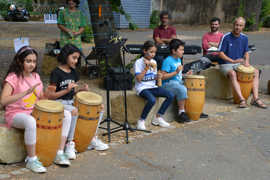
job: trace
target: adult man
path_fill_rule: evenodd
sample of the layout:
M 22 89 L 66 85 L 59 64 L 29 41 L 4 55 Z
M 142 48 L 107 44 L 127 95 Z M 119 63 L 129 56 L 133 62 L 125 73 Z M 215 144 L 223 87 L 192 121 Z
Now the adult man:
M 242 16 L 235 19 L 233 24 L 233 28 L 232 32 L 225 34 L 222 39 L 219 46 L 220 50 L 219 57 L 221 58 L 220 67 L 221 72 L 226 76 L 228 76 L 232 83 L 233 87 L 240 99 L 239 108 L 244 108 L 248 106 L 241 92 L 240 86 L 237 80 L 236 72 L 233 70 L 242 63 L 246 67 L 250 66 L 249 62 L 248 43 L 248 39 L 247 35 L 243 34 L 242 32 L 245 26 L 245 20 Z M 268 107 L 258 98 L 259 78 L 259 72 L 256 68 L 255 70 L 252 93 L 253 91 L 253 97 L 251 101 L 251 105 L 254 105 L 258 107 L 266 109 Z
M 217 49 L 220 41 L 222 39 L 223 35 L 224 34 L 219 31 L 220 23 L 220 19 L 216 17 L 215 17 L 210 20 L 210 32 L 205 33 L 202 38 L 202 43 L 203 53 L 204 57 L 206 57 L 213 62 L 218 62 L 219 58 L 218 53 L 216 52 L 212 52 L 212 53 L 207 50 L 210 48 Z
M 173 27 L 169 25 L 169 21 L 170 17 L 169 13 L 167 11 L 163 11 L 160 13 L 160 17 L 161 25 L 155 28 L 153 34 L 153 38 L 157 46 L 158 45 L 169 44 L 169 43 L 171 40 L 176 38 L 176 29 Z
M 153 38 L 158 48 L 167 48 L 167 46 L 170 42 L 171 40 L 176 38 L 176 29 L 173 27 L 169 25 L 169 21 L 170 17 L 169 13 L 167 11 L 163 11 L 160 13 L 160 17 L 161 25 L 155 28 L 153 32 Z M 169 55 L 162 55 L 157 52 L 156 56 L 154 58 L 157 62 L 157 66 L 158 70 L 160 70 L 162 65 L 163 60 Z

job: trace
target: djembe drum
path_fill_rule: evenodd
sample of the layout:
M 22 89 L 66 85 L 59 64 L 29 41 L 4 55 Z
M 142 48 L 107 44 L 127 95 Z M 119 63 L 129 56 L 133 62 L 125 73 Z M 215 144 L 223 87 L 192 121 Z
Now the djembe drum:
M 98 124 L 100 109 L 101 109 L 102 97 L 99 95 L 92 92 L 84 91 L 80 92 L 78 92 L 75 97 L 74 106 L 77 107 L 79 116 L 77 121 L 74 138 L 76 149 L 79 152 L 84 152 L 87 148 L 88 146 L 95 134 Z
M 236 68 L 237 80 L 240 86 L 242 95 L 246 101 L 249 97 L 252 89 L 253 84 L 254 74 L 254 67 L 251 66 L 247 67 L 243 65 L 240 65 Z M 240 99 L 234 89 L 233 90 L 233 95 L 235 105 L 240 103 Z
M 185 102 L 185 108 L 186 112 L 190 119 L 194 120 L 198 120 L 200 117 L 201 112 L 202 114 L 204 104 L 205 102 L 205 78 L 204 76 L 194 75 L 186 75 L 184 78 L 185 85 L 187 89 L 188 98 Z
M 55 157 L 61 141 L 62 124 L 64 116 L 64 109 L 63 105 L 59 102 L 50 100 L 41 100 L 36 103 L 33 111 L 32 114 L 35 118 L 36 119 L 37 133 L 36 153 L 40 160 L 44 166 L 48 166 L 51 165 Z

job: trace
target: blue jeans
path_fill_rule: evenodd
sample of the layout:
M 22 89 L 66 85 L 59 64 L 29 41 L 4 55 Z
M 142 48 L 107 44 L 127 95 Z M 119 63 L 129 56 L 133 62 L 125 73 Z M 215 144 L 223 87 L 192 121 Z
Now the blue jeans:
M 187 89 L 182 82 L 181 82 L 174 80 L 170 80 L 169 82 L 163 83 L 163 86 L 162 87 L 168 90 L 173 93 L 176 97 L 177 101 L 186 99 L 188 98 L 187 93 Z
M 156 101 L 156 98 L 154 97 L 166 97 L 165 101 L 162 104 L 158 112 L 159 115 L 163 115 L 169 106 L 172 101 L 174 96 L 172 93 L 165 89 L 161 87 L 157 87 L 159 88 L 146 89 L 142 91 L 139 95 L 147 100 L 147 102 L 145 106 L 141 115 L 141 119 L 145 120 L 147 116 L 150 111 L 154 105 Z

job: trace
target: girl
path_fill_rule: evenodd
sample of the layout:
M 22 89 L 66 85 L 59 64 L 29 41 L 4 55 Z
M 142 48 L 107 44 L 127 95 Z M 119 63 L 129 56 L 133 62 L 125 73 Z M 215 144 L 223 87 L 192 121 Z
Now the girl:
M 14 58 L 4 79 L 2 92 L 1 95 L 1 103 L 5 108 L 5 119 L 9 127 L 24 129 L 24 139 L 27 152 L 26 163 L 26 167 L 34 172 L 38 173 L 42 173 L 46 172 L 46 169 L 38 159 L 35 153 L 36 141 L 36 120 L 31 114 L 33 110 L 35 102 L 45 97 L 43 91 L 43 86 L 39 76 L 37 72 L 37 52 L 29 46 L 24 46 L 17 52 Z M 63 151 L 65 142 L 70 124 L 71 114 L 67 111 L 64 112 L 66 118 L 64 118 L 62 132 L 62 138 L 58 153 L 55 160 L 56 163 L 62 165 L 70 165 L 69 161 L 65 159 L 65 156 L 61 155 L 59 152 Z
M 165 121 L 162 116 L 165 112 L 173 99 L 173 94 L 161 87 L 156 86 L 157 75 L 156 62 L 153 58 L 155 56 L 157 49 L 155 45 L 152 41 L 146 41 L 142 48 L 143 54 L 141 58 L 137 60 L 134 65 L 135 75 L 135 88 L 138 95 L 146 99 L 147 101 L 140 118 L 137 123 L 137 129 L 144 130 L 146 129 L 145 124 L 145 120 L 152 107 L 154 106 L 156 99 L 155 97 L 166 97 L 166 99 L 161 106 L 156 116 L 152 121 L 152 125 L 158 125 L 162 127 L 168 127 L 171 125 Z M 162 78 L 162 74 L 158 73 L 159 78 Z
M 58 58 L 60 65 L 51 72 L 49 90 L 50 88 L 49 99 L 55 99 L 63 104 L 65 109 L 71 112 L 72 116 L 71 126 L 68 135 L 68 141 L 66 145 L 65 152 L 69 159 L 76 159 L 75 148 L 75 144 L 73 140 L 78 114 L 77 108 L 73 106 L 73 97 L 77 91 L 88 91 L 88 85 L 84 83 L 83 87 L 78 89 L 78 85 L 79 77 L 75 69 L 78 64 L 80 64 L 80 59 L 82 54 L 80 50 L 75 46 L 71 44 L 67 44 L 62 48 Z M 90 148 L 94 148 L 97 150 L 103 150 L 108 149 L 108 145 L 104 143 L 95 137 L 94 137 L 91 143 L 97 146 L 90 146 Z M 76 91 L 75 89 L 76 86 Z

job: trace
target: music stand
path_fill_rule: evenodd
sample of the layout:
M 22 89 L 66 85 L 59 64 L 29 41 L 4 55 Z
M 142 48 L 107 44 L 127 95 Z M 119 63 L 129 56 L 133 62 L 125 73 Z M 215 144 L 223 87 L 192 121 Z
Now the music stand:
M 151 133 L 151 131 L 147 130 L 140 130 L 136 128 L 131 128 L 128 121 L 127 110 L 126 90 L 127 90 L 126 86 L 122 89 L 124 93 L 124 101 L 125 119 L 123 124 L 122 124 L 113 120 L 112 119 L 110 115 L 110 91 L 108 87 L 108 79 L 110 78 L 106 78 L 106 83 L 105 81 L 107 88 L 106 87 L 107 103 L 107 117 L 103 122 L 102 120 L 101 124 L 107 122 L 107 128 L 101 127 L 99 128 L 107 130 L 107 133 L 102 134 L 103 136 L 108 135 L 108 142 L 112 141 L 111 140 L 111 134 L 114 133 L 124 130 L 126 133 L 126 141 L 127 145 L 129 143 L 128 136 L 128 131 L 134 132 L 135 131 L 142 131 L 147 133 Z M 125 66 L 125 54 L 126 50 L 128 52 L 127 48 L 124 45 L 127 40 L 128 39 L 122 39 L 118 42 L 121 49 L 122 46 L 122 53 L 123 63 L 121 60 L 121 64 L 122 70 L 124 74 L 124 77 L 128 77 L 125 74 L 126 73 L 127 73 Z M 106 53 L 105 58 L 106 75 L 107 77 L 109 73 L 108 57 L 108 53 Z M 111 129 L 110 124 L 110 123 L 112 122 L 118 125 L 119 126 Z M 108 45 L 106 49 L 108 49 Z

